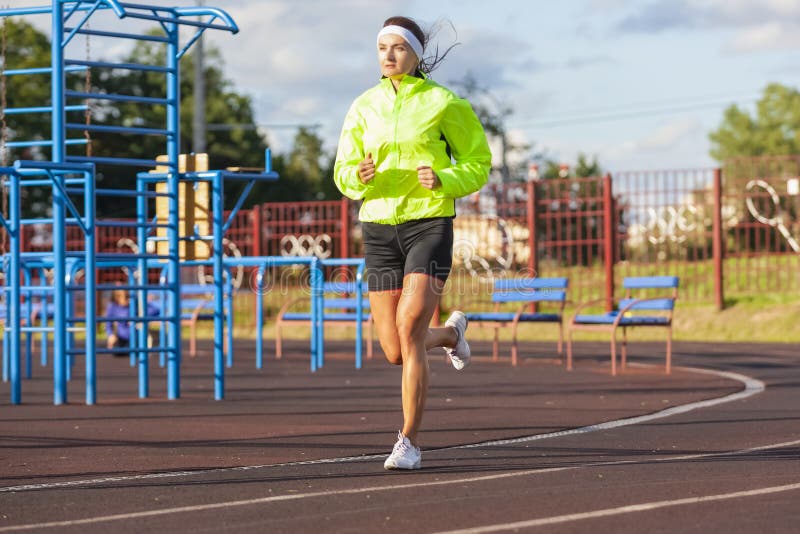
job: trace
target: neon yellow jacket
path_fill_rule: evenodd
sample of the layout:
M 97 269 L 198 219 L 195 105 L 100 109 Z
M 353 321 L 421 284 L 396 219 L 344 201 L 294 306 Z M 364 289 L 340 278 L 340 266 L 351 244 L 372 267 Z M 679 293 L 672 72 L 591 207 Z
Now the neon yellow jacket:
M 402 79 L 396 94 L 389 78 L 385 78 L 357 98 L 347 113 L 340 138 L 334 170 L 334 180 L 340 191 L 350 199 L 364 199 L 359 214 L 360 221 L 387 224 L 398 224 L 417 219 L 455 215 L 455 199 L 476 192 L 487 182 L 491 164 L 491 154 L 483 128 L 469 103 L 434 81 L 407 75 Z M 432 167 L 442 185 L 433 191 L 419 185 L 416 168 L 423 165 Z M 363 184 L 358 177 L 358 165 L 371 152 L 377 175 L 369 184 Z M 446 144 L 451 148 L 454 164 L 446 151 Z

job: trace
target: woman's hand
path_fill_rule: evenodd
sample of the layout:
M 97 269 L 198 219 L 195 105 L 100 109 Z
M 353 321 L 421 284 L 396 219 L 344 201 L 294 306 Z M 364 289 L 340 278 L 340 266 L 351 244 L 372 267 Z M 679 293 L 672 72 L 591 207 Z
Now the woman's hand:
M 367 157 L 358 164 L 358 176 L 360 180 L 363 184 L 368 184 L 374 179 L 375 175 L 375 167 L 374 162 L 372 158 L 372 154 L 368 153 Z
M 427 189 L 432 190 L 439 187 L 441 183 L 437 175 L 430 166 L 420 166 L 417 167 L 418 177 L 419 182 L 421 186 Z

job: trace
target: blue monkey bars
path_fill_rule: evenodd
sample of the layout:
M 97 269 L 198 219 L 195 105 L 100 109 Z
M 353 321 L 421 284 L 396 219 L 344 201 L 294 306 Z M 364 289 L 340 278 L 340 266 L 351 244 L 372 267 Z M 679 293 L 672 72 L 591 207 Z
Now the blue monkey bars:
M 248 184 L 234 211 L 238 210 L 255 181 L 278 179 L 271 170 L 268 153 L 265 173 L 239 174 L 216 170 L 205 173 L 179 173 L 180 135 L 180 59 L 207 28 L 237 34 L 238 28 L 227 12 L 211 7 L 165 7 L 108 0 L 53 0 L 49 6 L 0 10 L 0 17 L 51 15 L 51 66 L 11 70 L 4 64 L 3 77 L 50 75 L 50 103 L 3 110 L 13 130 L 13 120 L 22 115 L 50 113 L 51 121 L 50 139 L 14 139 L 5 143 L 4 149 L 50 147 L 50 161 L 18 161 L 0 171 L 10 201 L 8 217 L 0 217 L 9 238 L 9 252 L 3 257 L 2 268 L 6 276 L 6 307 L 3 360 L 5 378 L 11 381 L 11 403 L 21 403 L 21 334 L 42 334 L 42 357 L 46 358 L 47 338 L 51 333 L 55 405 L 67 403 L 67 382 L 73 356 L 86 355 L 86 404 L 96 403 L 96 355 L 115 350 L 96 347 L 96 323 L 104 317 L 97 310 L 96 292 L 110 288 L 96 283 L 97 270 L 124 266 L 132 273 L 124 287 L 135 296 L 138 307 L 131 306 L 131 316 L 118 320 L 134 322 L 136 335 L 131 348 L 140 363 L 140 396 L 147 396 L 146 379 L 148 354 L 167 354 L 167 398 L 176 399 L 180 396 L 181 332 L 179 241 L 205 239 L 213 241 L 215 309 L 215 358 L 222 355 L 223 285 L 222 237 L 227 224 L 222 220 L 225 180 L 246 180 Z M 165 97 L 156 97 L 67 89 L 66 74 L 99 68 L 131 70 L 164 74 Z M 165 45 L 164 65 L 110 62 L 67 57 L 68 47 L 76 36 L 153 42 Z M 120 222 L 98 221 L 95 216 L 96 199 L 107 197 L 115 202 L 134 201 L 137 221 L 128 225 L 137 229 L 137 254 L 96 254 L 96 228 Z M 69 132 L 162 137 L 166 161 L 127 157 L 69 153 L 67 147 L 88 144 L 87 138 L 68 138 Z M 83 124 L 67 121 L 66 112 L 87 111 L 89 101 L 102 101 L 107 108 L 126 102 L 165 108 L 165 124 L 158 127 Z M 178 236 L 179 181 L 194 181 L 212 181 L 212 236 Z M 166 172 L 138 174 L 135 189 L 96 189 L 96 166 L 166 167 Z M 23 218 L 20 196 L 22 187 L 41 187 L 52 196 L 52 214 L 47 217 Z M 52 225 L 52 250 L 46 254 L 21 252 L 22 226 L 43 223 Z M 97 23 L 102 12 L 110 13 L 113 21 L 138 20 L 154 22 L 161 31 L 161 35 L 140 35 L 121 31 L 119 21 L 106 28 Z M 167 201 L 167 221 L 155 222 L 147 217 L 147 200 L 163 196 Z M 147 323 L 157 320 L 167 329 L 163 345 L 147 347 Z M 165 295 L 166 308 L 158 319 L 147 315 L 148 294 L 157 291 Z M 29 311 L 24 317 L 21 299 L 41 298 L 41 326 L 32 325 Z M 84 235 L 81 252 L 67 251 L 67 226 L 78 226 Z M 166 253 L 147 252 L 154 228 L 166 228 Z M 29 281 L 32 272 L 53 269 L 53 287 L 33 287 Z M 166 283 L 157 287 L 148 283 L 148 273 L 154 269 L 164 270 Z M 78 347 L 73 334 L 79 324 L 85 324 L 86 338 L 84 346 Z M 191 28 L 194 34 L 181 44 L 179 28 Z M 166 184 L 165 193 L 150 189 L 157 181 Z M 83 309 L 72 305 L 76 297 L 83 296 Z M 215 398 L 223 398 L 224 389 L 215 387 Z M 71 199 L 82 196 L 84 202 L 80 208 Z M 76 271 L 83 268 L 83 281 L 77 282 Z

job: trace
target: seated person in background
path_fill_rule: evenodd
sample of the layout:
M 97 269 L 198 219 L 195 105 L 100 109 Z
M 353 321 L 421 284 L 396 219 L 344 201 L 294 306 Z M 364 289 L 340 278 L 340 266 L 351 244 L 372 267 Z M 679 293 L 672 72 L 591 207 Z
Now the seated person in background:
M 107 348 L 111 349 L 130 345 L 130 323 L 126 321 L 109 321 L 105 322 L 105 328 L 107 336 Z M 128 291 L 121 289 L 116 289 L 112 291 L 111 298 L 105 311 L 106 318 L 118 318 L 129 317 L 131 314 L 129 305 L 130 299 Z
M 107 339 L 107 349 L 128 347 L 131 343 L 132 323 L 124 320 L 112 320 L 115 318 L 123 318 L 131 316 L 129 291 L 122 289 L 116 289 L 112 291 L 112 295 L 105 312 L 105 317 L 109 319 L 105 324 Z M 148 302 L 147 310 L 147 314 L 151 316 L 159 315 L 159 309 L 155 304 Z M 152 337 L 148 331 L 148 347 L 152 346 Z M 126 354 L 116 354 L 124 356 Z

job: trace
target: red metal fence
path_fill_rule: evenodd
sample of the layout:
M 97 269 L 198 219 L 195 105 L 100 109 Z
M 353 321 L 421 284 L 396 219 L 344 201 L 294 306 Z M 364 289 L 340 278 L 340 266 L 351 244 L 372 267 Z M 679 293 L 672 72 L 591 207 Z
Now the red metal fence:
M 720 201 L 724 243 L 726 295 L 731 296 L 771 293 L 797 294 L 800 287 L 800 196 L 800 156 L 734 159 L 724 167 Z
M 768 292 L 791 292 L 800 287 L 800 157 L 733 161 L 724 168 L 620 173 L 612 177 L 570 178 L 511 184 L 490 184 L 478 194 L 458 200 L 455 226 L 454 275 L 490 280 L 498 276 L 515 276 L 525 271 L 544 276 L 569 276 L 572 301 L 603 297 L 610 299 L 623 276 L 666 274 L 681 276 L 681 298 L 723 305 L 724 298 Z M 243 255 L 350 257 L 362 255 L 360 226 L 357 220 L 358 204 L 345 199 L 336 201 L 268 203 L 237 213 L 225 237 Z M 135 247 L 134 230 L 104 226 L 98 236 L 99 251 L 126 251 Z M 47 225 L 25 226 L 24 250 L 47 250 L 50 245 Z M 79 249 L 82 239 L 78 228 L 69 229 L 70 249 Z M 104 278 L 120 277 L 107 272 Z

